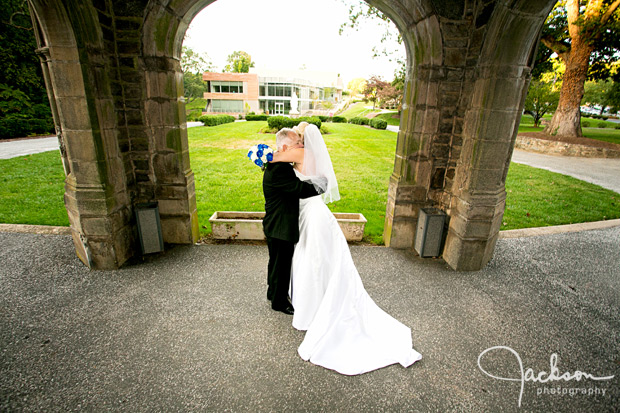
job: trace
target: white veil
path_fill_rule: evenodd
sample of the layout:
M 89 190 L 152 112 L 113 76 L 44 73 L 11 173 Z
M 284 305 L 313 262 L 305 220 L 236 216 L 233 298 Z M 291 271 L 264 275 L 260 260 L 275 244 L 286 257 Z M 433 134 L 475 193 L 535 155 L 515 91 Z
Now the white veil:
M 317 190 L 321 189 L 324 203 L 337 202 L 340 198 L 337 181 L 326 145 L 322 136 L 316 125 L 310 124 L 304 129 L 304 161 L 303 166 L 304 170 L 305 180 L 311 182 Z

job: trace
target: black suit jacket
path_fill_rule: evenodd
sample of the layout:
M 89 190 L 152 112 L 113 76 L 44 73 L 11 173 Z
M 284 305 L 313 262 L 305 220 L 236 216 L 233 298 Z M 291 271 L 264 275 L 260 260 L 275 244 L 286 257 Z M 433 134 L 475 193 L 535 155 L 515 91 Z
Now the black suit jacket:
M 295 174 L 292 165 L 287 163 L 268 163 L 263 178 L 263 189 L 265 200 L 265 216 L 263 223 L 264 232 L 267 237 L 280 239 L 295 243 L 299 241 L 299 229 L 298 225 L 299 213 L 299 199 L 319 195 L 313 185 L 309 183 L 300 181 Z

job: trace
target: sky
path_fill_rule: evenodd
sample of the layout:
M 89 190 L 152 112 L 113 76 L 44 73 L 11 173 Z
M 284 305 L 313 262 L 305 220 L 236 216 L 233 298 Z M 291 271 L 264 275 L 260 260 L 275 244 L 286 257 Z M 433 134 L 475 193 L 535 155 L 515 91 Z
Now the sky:
M 195 51 L 207 54 L 218 72 L 226 65 L 227 56 L 235 51 L 241 50 L 250 54 L 257 70 L 264 69 L 299 69 L 303 66 L 309 70 L 324 71 L 340 73 L 346 85 L 351 79 L 359 77 L 368 78 L 372 75 L 378 75 L 389 81 L 393 79 L 397 64 L 385 57 L 373 58 L 372 46 L 381 46 L 380 39 L 385 28 L 376 22 L 364 22 L 359 31 L 348 29 L 340 36 L 338 32 L 341 24 L 348 21 L 349 12 L 348 5 L 341 0 L 217 0 L 201 11 L 190 24 L 184 43 Z M 389 47 L 400 50 L 400 55 L 405 56 L 404 47 L 392 41 Z

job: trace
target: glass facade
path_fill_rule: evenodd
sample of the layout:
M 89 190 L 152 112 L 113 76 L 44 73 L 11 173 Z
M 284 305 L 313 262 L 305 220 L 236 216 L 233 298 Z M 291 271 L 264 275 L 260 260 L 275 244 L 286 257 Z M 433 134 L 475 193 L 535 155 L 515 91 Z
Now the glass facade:
M 243 82 L 231 81 L 210 81 L 210 93 L 244 93 Z
M 240 113 L 244 111 L 244 102 L 241 100 L 212 100 L 211 112 L 227 112 Z

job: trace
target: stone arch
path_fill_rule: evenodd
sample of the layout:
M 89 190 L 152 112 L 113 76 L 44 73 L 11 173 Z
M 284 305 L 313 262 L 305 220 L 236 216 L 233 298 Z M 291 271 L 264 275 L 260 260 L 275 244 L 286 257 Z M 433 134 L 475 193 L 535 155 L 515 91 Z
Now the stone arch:
M 193 173 L 190 168 L 180 60 L 182 37 L 194 16 L 215 0 L 94 0 L 87 2 L 72 0 L 29 0 L 49 51 L 49 86 L 58 109 L 57 125 L 66 144 L 69 169 L 65 199 L 79 257 L 93 268 L 117 268 L 137 250 L 133 209 L 138 202 L 159 201 L 164 241 L 171 243 L 194 243 L 198 233 Z M 492 256 L 503 213 L 505 195 L 504 184 L 540 29 L 555 1 L 551 0 L 366 0 L 389 16 L 403 35 L 408 59 L 405 91 L 393 173 L 390 180 L 384 237 L 387 245 L 396 248 L 412 248 L 419 208 L 433 206 L 443 209 L 451 220 L 443 258 L 456 270 L 480 270 Z M 66 63 L 69 76 L 56 69 Z

